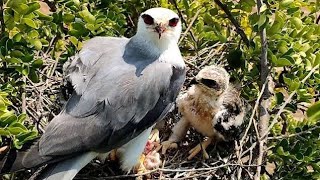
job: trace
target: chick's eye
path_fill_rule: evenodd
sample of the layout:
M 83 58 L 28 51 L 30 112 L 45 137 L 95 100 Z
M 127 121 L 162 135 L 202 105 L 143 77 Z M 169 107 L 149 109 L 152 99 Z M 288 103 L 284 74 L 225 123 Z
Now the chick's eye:
M 142 17 L 145 23 L 145 24 L 150 25 L 152 25 L 154 22 L 154 20 L 150 15 L 144 14 L 140 17 Z
M 174 27 L 176 26 L 179 21 L 179 19 L 177 18 L 173 18 L 169 20 L 169 26 Z

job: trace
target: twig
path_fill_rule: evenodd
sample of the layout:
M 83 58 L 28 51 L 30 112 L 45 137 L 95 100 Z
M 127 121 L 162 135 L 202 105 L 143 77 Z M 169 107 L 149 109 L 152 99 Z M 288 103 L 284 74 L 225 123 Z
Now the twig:
M 21 89 L 22 93 L 21 95 L 22 107 L 22 113 L 26 113 L 26 76 L 23 76 L 23 81 L 24 83 Z
M 320 128 L 320 126 L 316 126 L 314 127 L 313 127 L 304 131 L 302 131 L 298 133 L 290 134 L 286 135 L 282 135 L 274 137 L 268 137 L 268 139 L 272 139 L 273 140 L 278 139 L 289 138 L 302 135 L 305 134 L 310 133 L 310 131 Z
M 1 28 L 0 37 L 2 37 L 2 36 L 5 31 L 4 15 L 3 7 L 4 5 L 3 0 L 0 0 L 0 22 Z
M 250 117 L 249 123 L 241 140 L 240 141 L 240 149 L 241 147 L 242 146 L 243 146 L 244 139 L 245 139 L 250 128 L 251 127 L 254 116 L 258 108 L 259 104 L 261 98 L 263 93 L 266 86 L 266 82 L 265 82 L 262 87 L 260 91 L 259 95 L 255 103 L 255 104 L 254 108 Z
M 247 47 L 251 46 L 250 45 L 250 43 L 246 35 L 239 24 L 235 19 L 231 13 L 227 6 L 220 2 L 222 1 L 219 0 L 214 0 L 215 3 L 224 11 L 228 18 L 232 23 L 235 27 L 236 28 L 236 32 L 240 35 L 242 40 L 243 40 Z
M 262 136 L 261 137 L 261 138 L 265 138 L 268 134 L 277 121 L 284 109 L 287 104 L 291 101 L 292 97 L 296 94 L 297 90 L 294 90 L 289 96 L 287 100 L 283 103 L 275 117 L 273 119 L 271 123 L 268 128 L 267 133 Z M 304 84 L 309 78 L 319 67 L 319 65 L 315 65 L 317 66 L 313 67 L 306 77 L 301 81 L 301 84 Z
M 199 67 L 200 68 L 208 63 L 211 59 L 211 57 L 212 57 L 218 54 L 221 50 L 221 49 L 225 47 L 225 44 L 221 44 L 217 49 L 213 49 L 209 52 L 209 54 L 206 58 L 201 64 Z M 210 53 L 214 50 L 216 50 L 212 53 Z
M 195 21 L 201 11 L 201 9 L 199 9 L 194 16 L 191 21 L 187 28 L 180 39 L 178 43 L 178 45 L 181 43 L 186 36 L 188 32 L 189 32 Z
M 188 26 L 187 21 L 184 19 L 183 14 L 179 8 L 177 3 L 176 0 L 172 0 L 171 2 L 172 2 L 179 14 L 181 19 L 182 19 L 182 21 L 187 28 Z M 192 31 L 193 30 L 190 30 L 190 34 L 195 43 L 197 43 L 197 41 Z
M 263 92 L 262 96 L 262 100 L 260 101 L 259 108 L 259 125 L 258 123 L 260 137 L 264 134 L 268 134 L 268 125 L 270 120 L 270 116 L 268 112 L 268 106 L 269 108 L 271 102 L 270 99 L 270 94 L 268 86 L 269 86 L 269 72 L 267 55 L 267 51 L 268 47 L 266 33 L 266 29 L 265 27 L 259 32 L 260 34 L 261 45 L 262 47 L 260 61 L 260 65 L 261 73 L 260 75 L 261 83 L 265 84 L 266 87 Z M 258 138 L 259 146 L 259 153 L 257 159 L 257 165 L 262 165 L 262 162 L 264 158 L 265 153 L 265 149 L 264 147 L 267 142 L 267 138 Z M 260 180 L 261 170 L 261 166 L 258 166 L 256 170 L 255 178 L 256 180 Z M 261 14 L 260 10 L 263 5 L 263 1 L 261 0 L 257 0 L 257 4 L 258 14 L 261 15 Z
M 253 167 L 257 167 L 257 165 L 249 165 L 231 164 L 223 164 L 218 166 L 206 168 L 202 168 L 184 169 L 173 169 L 159 168 L 152 170 L 149 171 L 144 173 L 138 174 L 121 175 L 105 177 L 97 178 L 93 178 L 91 177 L 90 179 L 102 180 L 103 179 L 117 179 L 132 178 L 145 175 L 151 174 L 158 171 L 169 172 L 192 172 L 205 171 L 209 172 L 214 170 L 229 166 L 236 166 Z M 83 179 L 82 177 L 79 178 Z

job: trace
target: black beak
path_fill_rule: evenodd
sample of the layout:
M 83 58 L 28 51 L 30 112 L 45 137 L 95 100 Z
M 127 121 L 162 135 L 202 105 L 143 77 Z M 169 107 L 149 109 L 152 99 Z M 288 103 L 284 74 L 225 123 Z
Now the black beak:
M 159 38 L 160 40 L 162 33 L 167 29 L 161 24 L 160 24 L 155 27 L 155 31 L 159 34 Z

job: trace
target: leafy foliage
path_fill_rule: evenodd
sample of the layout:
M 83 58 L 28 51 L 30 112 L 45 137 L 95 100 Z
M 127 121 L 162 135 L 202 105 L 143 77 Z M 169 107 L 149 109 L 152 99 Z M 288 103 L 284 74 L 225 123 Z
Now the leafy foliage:
M 268 162 L 275 162 L 277 167 L 273 178 L 295 179 L 300 177 L 319 178 L 320 174 L 319 153 L 319 126 L 320 114 L 319 94 L 320 88 L 320 72 L 319 68 L 320 60 L 320 26 L 316 22 L 319 9 L 319 2 L 310 0 L 283 0 L 279 1 L 267 0 L 258 15 L 255 0 L 245 0 L 235 1 L 227 0 L 222 2 L 231 10 L 232 15 L 237 21 L 250 41 L 250 45 L 246 46 L 223 10 L 210 0 L 181 0 L 176 2 L 167 0 L 151 1 L 147 0 L 143 1 L 133 0 L 126 1 L 106 0 L 63 0 L 49 1 L 27 0 L 4 0 L 1 11 L 0 21 L 1 25 L 0 38 L 0 133 L 3 145 L 10 138 L 14 147 L 21 148 L 22 144 L 37 137 L 37 132 L 34 126 L 39 119 L 28 118 L 23 108 L 24 96 L 31 97 L 33 93 L 25 93 L 27 85 L 48 81 L 53 74 L 61 73 L 61 69 L 57 68 L 80 49 L 84 41 L 95 36 L 123 36 L 130 37 L 134 34 L 138 17 L 141 12 L 151 7 L 160 6 L 176 10 L 182 15 L 183 29 L 186 30 L 190 25 L 190 31 L 183 33 L 180 45 L 181 50 L 191 68 L 198 67 L 212 63 L 220 64 L 226 67 L 234 79 L 242 84 L 242 96 L 253 105 L 257 98 L 261 87 L 260 74 L 260 62 L 261 46 L 259 33 L 261 29 L 266 28 L 268 43 L 268 56 L 270 74 L 275 86 L 270 87 L 272 104 L 269 110 L 273 118 L 283 103 L 288 99 L 290 94 L 294 93 L 292 99 L 285 107 L 284 111 L 271 131 L 269 145 L 271 149 L 268 158 Z M 300 82 L 314 69 L 316 70 L 304 84 Z M 50 69 L 46 75 L 41 72 L 46 69 Z M 59 99 L 55 96 L 50 96 L 55 102 Z M 275 138 L 279 136 L 284 138 Z

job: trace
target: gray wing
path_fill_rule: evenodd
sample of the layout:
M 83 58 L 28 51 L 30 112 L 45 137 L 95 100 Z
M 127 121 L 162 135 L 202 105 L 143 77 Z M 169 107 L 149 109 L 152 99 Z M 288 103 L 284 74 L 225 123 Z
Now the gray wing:
M 90 41 L 68 66 L 67 73 L 75 89 L 74 93 L 67 103 L 62 112 L 51 121 L 39 142 L 39 154 L 44 157 L 59 156 L 67 156 L 74 153 L 89 151 L 101 151 L 105 152 L 123 145 L 147 128 L 151 126 L 158 120 L 164 117 L 170 109 L 185 79 L 185 68 L 174 67 L 170 64 L 152 60 L 151 58 L 147 65 L 139 63 L 144 68 L 137 74 L 138 67 L 125 61 L 122 56 L 127 47 L 128 40 L 116 38 L 95 38 Z M 26 158 L 24 164 L 32 163 Z

